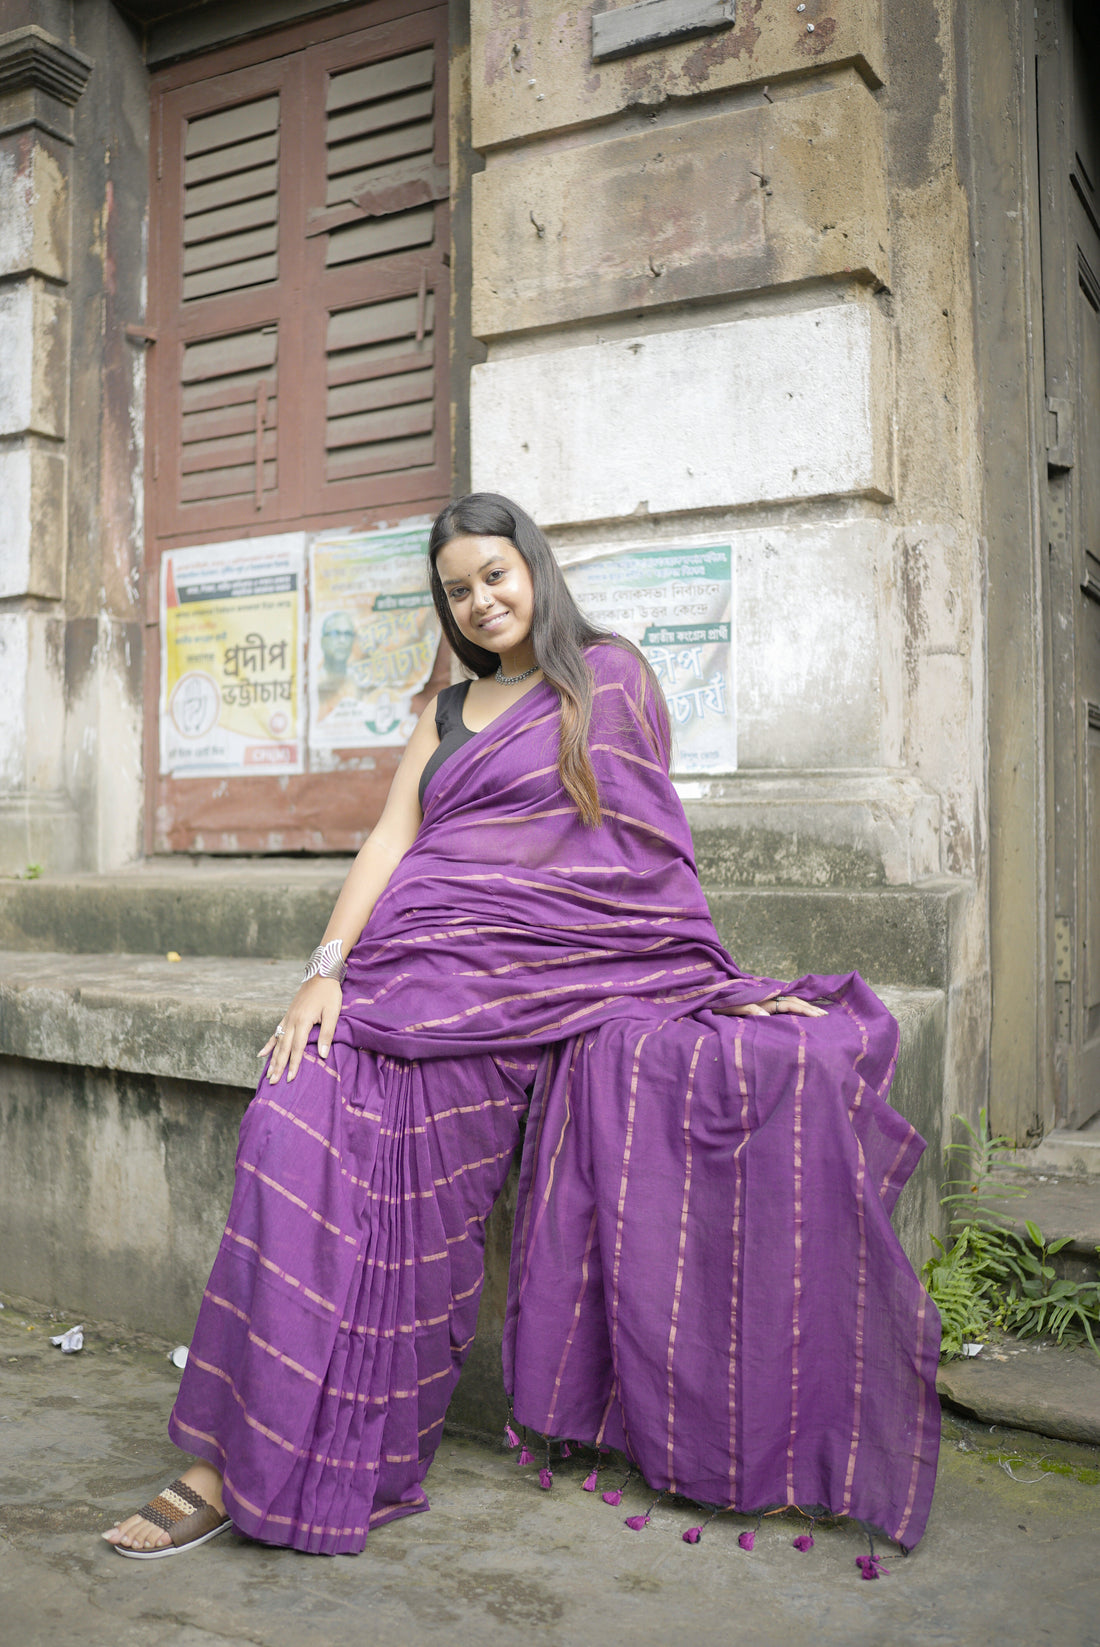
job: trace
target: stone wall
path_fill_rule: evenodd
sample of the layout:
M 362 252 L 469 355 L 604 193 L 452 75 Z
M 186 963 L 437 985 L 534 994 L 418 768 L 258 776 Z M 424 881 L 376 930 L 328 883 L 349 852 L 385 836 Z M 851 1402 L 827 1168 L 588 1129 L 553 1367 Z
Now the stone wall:
M 19 873 L 32 863 L 54 872 L 80 867 L 107 868 L 132 859 L 140 849 L 142 805 L 142 648 L 141 597 L 143 365 L 141 346 L 125 330 L 143 318 L 147 177 L 145 72 L 134 33 L 106 0 L 75 6 L 56 0 L 6 5 L 0 43 L 0 691 L 6 707 L 0 732 L 0 873 Z

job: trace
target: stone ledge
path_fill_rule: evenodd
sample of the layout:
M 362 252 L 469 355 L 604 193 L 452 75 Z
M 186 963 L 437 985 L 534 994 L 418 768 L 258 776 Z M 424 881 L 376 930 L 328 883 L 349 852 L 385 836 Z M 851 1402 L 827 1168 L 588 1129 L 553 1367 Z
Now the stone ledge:
M 997 1337 L 976 1358 L 942 1363 L 936 1380 L 940 1394 L 984 1422 L 1005 1425 L 1095 1445 L 1100 1444 L 1100 1356 L 1088 1348 L 1063 1348 L 1051 1343 L 1037 1343 Z
M 23 959 L 7 956 L 6 972 L 17 977 L 30 954 L 163 956 L 169 949 L 189 957 L 236 956 L 304 961 L 323 932 L 350 860 L 256 866 L 233 860 L 226 863 L 151 865 L 115 875 L 0 882 L 0 950 L 23 952 Z M 710 828 L 700 839 L 703 880 L 719 935 L 740 967 L 787 979 L 808 971 L 860 973 L 914 988 L 945 989 L 954 969 L 953 935 L 970 890 L 968 882 L 931 880 L 908 886 L 755 886 L 714 884 L 731 873 L 717 827 L 722 801 L 715 799 Z
M 2 953 L 0 957 L 0 1054 L 46 1063 L 115 1070 L 239 1088 L 255 1086 L 258 1073 L 257 1053 L 297 988 L 301 965 L 285 960 L 190 959 L 176 963 L 152 956 Z

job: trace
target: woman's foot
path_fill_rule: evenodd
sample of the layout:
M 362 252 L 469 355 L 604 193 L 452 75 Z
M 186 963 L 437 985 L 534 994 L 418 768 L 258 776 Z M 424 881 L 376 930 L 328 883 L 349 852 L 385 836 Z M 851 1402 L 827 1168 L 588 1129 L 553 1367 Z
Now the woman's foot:
M 137 1513 L 100 1535 L 110 1544 L 132 1550 L 145 1551 L 167 1548 L 172 1542 L 170 1534 Z M 220 1514 L 224 1514 L 221 1474 L 211 1465 L 197 1460 L 178 1478 Z

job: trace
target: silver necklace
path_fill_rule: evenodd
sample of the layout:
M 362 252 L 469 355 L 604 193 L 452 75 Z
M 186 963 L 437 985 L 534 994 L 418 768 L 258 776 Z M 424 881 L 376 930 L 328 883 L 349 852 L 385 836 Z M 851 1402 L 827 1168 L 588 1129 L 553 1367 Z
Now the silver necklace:
M 528 678 L 538 671 L 540 666 L 536 664 L 524 672 L 511 676 L 505 676 L 499 664 L 494 678 L 497 683 L 506 685 L 519 683 Z

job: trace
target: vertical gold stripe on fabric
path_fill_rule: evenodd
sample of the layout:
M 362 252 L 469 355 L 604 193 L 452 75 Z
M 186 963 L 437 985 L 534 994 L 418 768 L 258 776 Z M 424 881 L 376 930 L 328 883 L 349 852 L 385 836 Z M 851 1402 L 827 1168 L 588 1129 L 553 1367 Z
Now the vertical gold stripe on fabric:
M 611 1349 L 613 1390 L 618 1389 L 619 1280 L 621 1268 L 625 1204 L 631 1160 L 641 1054 L 644 1045 L 649 1036 L 647 1032 L 640 1036 L 634 1050 L 624 1142 L 622 1169 L 616 1212 L 616 1227 L 611 1284 L 610 1312 L 611 1316 Z
M 674 1440 L 675 1406 L 673 1367 L 683 1278 L 692 1172 L 692 1147 L 690 1125 L 693 1092 L 696 1070 L 703 1045 L 709 1037 L 704 1034 L 697 1039 L 690 1064 L 684 1101 L 683 1124 L 685 1166 L 677 1260 L 677 1267 L 669 1330 L 667 1354 L 668 1416 L 667 1425 L 667 1464 L 670 1491 L 677 1491 L 674 1469 Z
M 860 1435 L 862 1395 L 865 1365 L 865 1323 L 867 1280 L 867 1245 L 865 1196 L 866 1188 L 866 1162 L 862 1146 L 856 1139 L 859 1161 L 856 1186 L 856 1206 L 859 1237 L 855 1337 L 855 1370 L 853 1394 L 853 1419 L 849 1456 L 846 1470 L 843 1499 L 840 1514 L 850 1514 L 853 1483 Z
M 884 1176 L 879 1191 L 880 1197 L 884 1197 L 895 1174 L 898 1169 L 916 1134 L 916 1129 L 911 1123 L 907 1132 L 888 1171 Z
M 918 1313 L 918 1324 L 915 1362 L 918 1374 L 919 1390 L 917 1425 L 910 1482 L 905 1509 L 900 1523 L 893 1535 L 896 1542 L 902 1543 L 912 1515 L 923 1452 L 926 1421 L 927 1393 L 927 1384 L 922 1372 L 926 1318 L 929 1302 L 929 1296 L 922 1287 Z
M 806 1059 L 806 1037 L 804 1028 L 799 1024 L 798 1070 L 793 1105 L 794 1260 L 793 1277 L 790 1428 L 787 1452 L 787 1481 L 788 1503 L 794 1503 L 794 1465 L 795 1443 L 799 1415 L 800 1340 L 800 1312 L 802 1284 L 803 1212 L 802 1109 Z
M 598 1225 L 598 1210 L 593 1209 L 585 1248 L 582 1260 L 580 1285 L 575 1302 L 572 1321 L 564 1344 L 555 1379 L 547 1416 L 548 1431 L 553 1431 L 564 1372 L 578 1330 L 583 1302 L 587 1292 L 590 1275 L 590 1261 Z
M 728 1367 L 729 1483 L 731 1505 L 736 1501 L 737 1454 L 736 1429 L 738 1393 L 736 1383 L 739 1320 L 744 1169 L 741 1158 L 749 1140 L 750 1099 L 744 1066 L 743 1049 L 744 1024 L 736 1020 L 734 1053 L 741 1104 L 740 1123 L 743 1136 L 734 1153 L 733 1214 L 731 1233 L 731 1282 L 730 1337 Z

